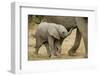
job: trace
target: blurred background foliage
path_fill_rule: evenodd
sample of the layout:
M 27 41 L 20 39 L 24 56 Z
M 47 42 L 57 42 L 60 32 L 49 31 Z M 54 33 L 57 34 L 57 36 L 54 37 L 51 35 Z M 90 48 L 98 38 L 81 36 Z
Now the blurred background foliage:
M 44 17 L 45 16 L 39 15 L 28 15 L 28 26 L 31 27 L 35 25 L 35 24 L 39 24 Z

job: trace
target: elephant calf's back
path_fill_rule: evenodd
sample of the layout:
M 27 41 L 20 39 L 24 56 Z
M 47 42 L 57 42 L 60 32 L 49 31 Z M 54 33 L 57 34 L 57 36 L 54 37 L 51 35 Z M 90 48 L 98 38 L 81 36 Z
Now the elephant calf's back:
M 38 27 L 36 31 L 36 37 L 38 38 L 42 38 L 40 39 L 46 40 L 48 38 L 46 36 L 48 32 L 47 33 L 48 29 L 48 25 L 45 23 L 40 23 L 38 26 Z

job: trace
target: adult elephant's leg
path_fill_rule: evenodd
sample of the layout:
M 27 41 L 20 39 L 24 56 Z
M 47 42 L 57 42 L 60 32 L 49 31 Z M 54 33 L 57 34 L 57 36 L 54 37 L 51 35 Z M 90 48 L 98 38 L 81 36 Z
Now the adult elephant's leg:
M 85 56 L 83 57 L 88 58 L 88 40 L 86 35 L 83 35 L 83 38 L 85 46 Z
M 85 47 L 85 58 L 89 57 L 88 56 L 88 32 L 86 31 L 88 31 L 87 27 L 88 29 L 87 22 L 88 22 L 86 18 L 84 18 L 78 17 L 80 18 L 76 18 L 77 24 L 80 31 L 82 35 Z
M 78 28 L 77 28 L 75 41 L 73 46 L 72 47 L 68 52 L 68 53 L 70 56 L 74 56 L 78 47 L 79 47 L 81 40 L 81 34 Z
M 49 48 L 49 44 L 47 43 L 43 44 L 45 45 L 47 52 L 48 56 L 51 57 L 51 53 Z

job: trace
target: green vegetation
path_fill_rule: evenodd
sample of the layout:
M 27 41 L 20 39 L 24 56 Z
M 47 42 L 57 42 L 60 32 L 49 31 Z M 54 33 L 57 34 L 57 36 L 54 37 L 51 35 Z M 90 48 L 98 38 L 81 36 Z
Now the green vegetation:
M 36 24 L 36 27 L 38 23 L 39 24 L 44 17 L 45 16 L 35 15 L 28 15 L 28 29 L 33 29 Z
M 28 23 L 30 23 L 39 24 L 44 17 L 45 16 L 40 16 L 36 15 L 38 16 L 34 15 L 28 15 Z

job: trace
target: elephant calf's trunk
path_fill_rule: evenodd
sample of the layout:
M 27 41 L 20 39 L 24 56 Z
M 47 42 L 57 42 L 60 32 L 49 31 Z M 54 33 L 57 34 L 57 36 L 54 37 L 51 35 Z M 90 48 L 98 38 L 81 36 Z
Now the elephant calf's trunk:
M 68 36 L 73 32 L 71 31 L 75 28 L 71 28 L 67 35 Z

